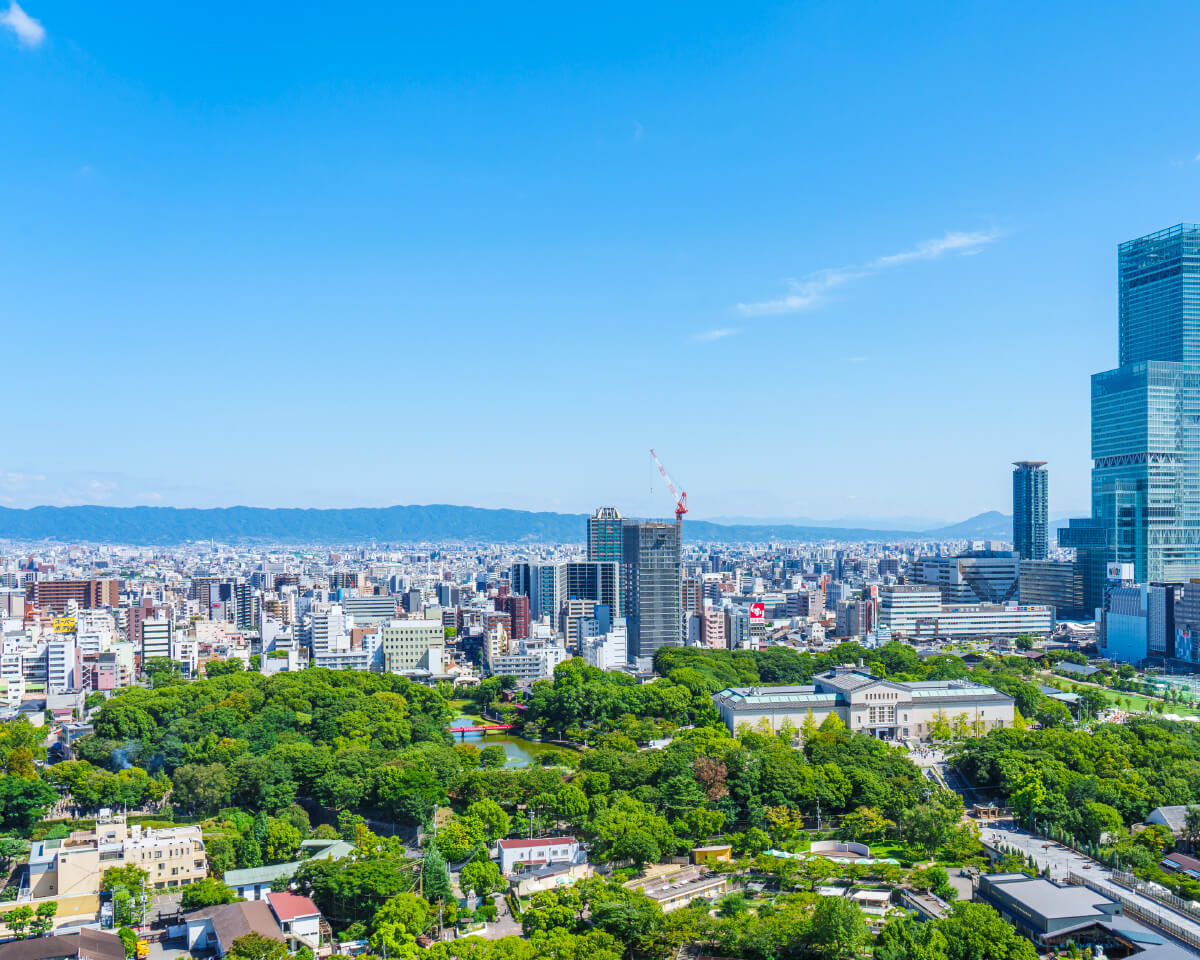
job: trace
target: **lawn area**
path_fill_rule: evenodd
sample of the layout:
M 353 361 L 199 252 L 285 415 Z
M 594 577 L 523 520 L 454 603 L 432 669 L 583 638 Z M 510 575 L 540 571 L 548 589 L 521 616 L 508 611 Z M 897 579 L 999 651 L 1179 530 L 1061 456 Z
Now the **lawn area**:
M 1182 716 L 1200 716 L 1200 709 L 1182 704 L 1165 702 L 1160 698 L 1147 697 L 1146 695 L 1123 691 L 1084 681 L 1077 681 L 1039 670 L 1039 675 L 1050 685 L 1064 684 L 1067 692 L 1078 686 L 1099 690 L 1106 697 L 1106 703 L 1139 712 L 1149 712 L 1149 703 L 1163 703 L 1164 713 L 1172 713 Z
M 448 702 L 450 707 L 458 714 L 470 717 L 472 720 L 483 723 L 484 719 L 480 713 L 475 703 L 468 699 L 455 699 Z

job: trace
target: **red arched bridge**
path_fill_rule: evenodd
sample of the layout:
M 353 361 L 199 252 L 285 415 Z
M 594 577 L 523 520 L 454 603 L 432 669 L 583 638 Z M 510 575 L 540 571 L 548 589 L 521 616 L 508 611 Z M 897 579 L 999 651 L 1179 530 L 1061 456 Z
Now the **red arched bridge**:
M 514 728 L 514 724 L 481 724 L 477 725 L 458 726 L 449 728 L 450 733 L 459 733 L 463 741 L 466 733 L 480 733 L 485 735 L 491 731 L 508 731 Z

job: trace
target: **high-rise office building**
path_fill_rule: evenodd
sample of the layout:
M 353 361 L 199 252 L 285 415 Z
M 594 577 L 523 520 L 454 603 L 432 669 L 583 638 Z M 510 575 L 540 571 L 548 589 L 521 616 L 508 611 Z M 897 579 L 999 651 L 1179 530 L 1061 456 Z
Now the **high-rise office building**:
M 622 599 L 620 589 L 620 564 L 612 561 L 589 561 L 570 561 L 561 565 L 560 577 L 563 602 L 573 599 L 586 599 L 607 605 L 615 617 L 623 616 Z
M 599 507 L 587 522 L 588 550 L 588 561 L 596 561 L 622 563 L 623 543 L 623 519 L 615 507 Z
M 1118 246 L 1118 272 L 1120 367 L 1092 377 L 1092 517 L 1072 521 L 1060 535 L 1060 545 L 1075 547 L 1082 575 L 1085 607 L 1102 607 L 1109 563 L 1133 563 L 1135 582 L 1180 581 L 1200 576 L 1200 224 L 1181 224 Z
M 631 657 L 651 657 L 661 646 L 682 644 L 681 573 L 681 529 L 678 524 L 666 522 L 624 523 L 622 573 L 625 598 L 624 607 Z
M 623 519 L 616 507 L 599 507 L 587 522 L 588 560 L 592 562 L 615 563 L 617 572 L 614 596 L 602 598 L 602 602 L 609 603 L 615 617 L 624 617 L 622 606 L 624 589 L 621 580 L 623 557 Z
M 1121 244 L 1118 249 L 1119 331 L 1119 363 L 1121 367 L 1145 361 L 1160 361 L 1176 363 L 1200 363 L 1200 224 L 1185 223 Z
M 1044 461 L 1019 461 L 1014 463 L 1013 480 L 1013 538 L 1014 550 L 1020 560 L 1045 560 L 1048 554 L 1048 472 Z

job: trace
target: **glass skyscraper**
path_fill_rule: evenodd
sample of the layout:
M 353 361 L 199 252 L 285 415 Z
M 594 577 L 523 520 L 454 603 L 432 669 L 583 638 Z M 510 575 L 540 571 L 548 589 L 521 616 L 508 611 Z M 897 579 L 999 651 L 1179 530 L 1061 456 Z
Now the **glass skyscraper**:
M 1014 550 L 1020 559 L 1044 560 L 1048 554 L 1048 472 L 1043 461 L 1020 461 L 1014 463 L 1013 482 L 1013 536 Z
M 616 507 L 599 507 L 587 522 L 588 548 L 588 560 L 621 563 L 623 554 L 623 519 Z
M 1060 544 L 1076 548 L 1083 574 L 1085 606 L 1092 608 L 1102 605 L 1108 563 L 1132 563 L 1136 582 L 1168 582 L 1200 577 L 1200 224 L 1182 224 L 1118 246 L 1120 367 L 1092 377 L 1092 518 L 1073 522 L 1060 536 Z
M 1124 366 L 1143 361 L 1162 361 L 1178 363 L 1200 363 L 1200 224 L 1182 224 L 1121 244 L 1118 249 L 1119 317 L 1119 365 Z

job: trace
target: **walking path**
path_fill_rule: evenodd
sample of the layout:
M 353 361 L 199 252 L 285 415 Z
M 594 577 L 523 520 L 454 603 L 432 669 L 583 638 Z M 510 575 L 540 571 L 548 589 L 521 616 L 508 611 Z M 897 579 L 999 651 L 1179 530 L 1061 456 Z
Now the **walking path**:
M 1008 847 L 1031 856 L 1037 865 L 1049 869 L 1051 879 L 1064 883 L 1072 872 L 1085 878 L 1100 891 L 1115 900 L 1122 899 L 1135 903 L 1138 908 L 1148 915 L 1187 932 L 1200 942 L 1200 923 L 1193 919 L 1151 899 L 1113 882 L 1110 870 L 1102 864 L 1058 843 L 1035 836 L 1019 828 L 984 827 L 980 838 L 994 846 Z

